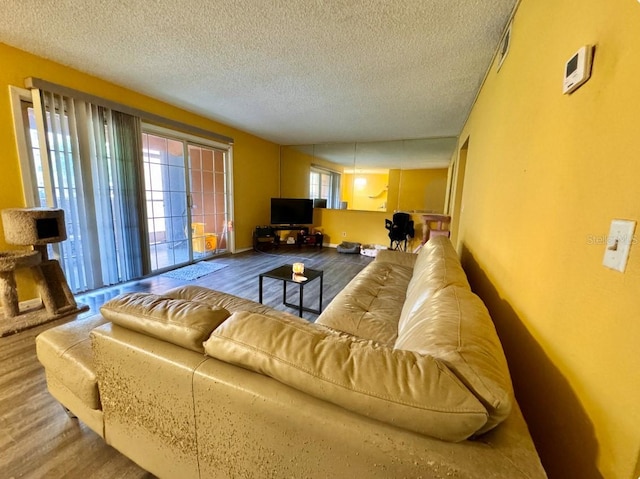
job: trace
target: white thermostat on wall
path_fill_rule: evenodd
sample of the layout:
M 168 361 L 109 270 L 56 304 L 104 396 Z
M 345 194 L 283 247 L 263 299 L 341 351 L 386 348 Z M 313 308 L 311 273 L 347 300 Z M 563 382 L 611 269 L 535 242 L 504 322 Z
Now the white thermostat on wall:
M 563 94 L 567 94 L 570 93 L 587 81 L 591 74 L 591 70 L 593 47 L 589 45 L 585 45 L 578 50 L 566 63 L 565 68 L 563 84 Z

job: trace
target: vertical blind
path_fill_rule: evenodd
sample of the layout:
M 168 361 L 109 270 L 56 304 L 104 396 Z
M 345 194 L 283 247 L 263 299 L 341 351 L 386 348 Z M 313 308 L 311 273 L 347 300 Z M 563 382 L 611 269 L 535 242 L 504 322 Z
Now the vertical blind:
M 32 93 L 40 145 L 47 145 L 40 149 L 40 167 L 43 174 L 37 175 L 39 185 L 45 192 L 41 206 L 64 208 L 68 240 L 52 246 L 52 252 L 61 264 L 71 288 L 75 293 L 140 277 L 149 271 L 146 249 L 148 245 L 144 239 L 146 232 L 143 193 L 141 130 L 140 118 L 74 98 L 33 88 Z

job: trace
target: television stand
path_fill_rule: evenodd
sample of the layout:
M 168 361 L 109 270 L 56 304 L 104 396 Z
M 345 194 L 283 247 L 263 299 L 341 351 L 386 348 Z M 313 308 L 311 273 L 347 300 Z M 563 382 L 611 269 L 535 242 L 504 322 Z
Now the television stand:
M 274 232 L 287 231 L 296 232 L 296 231 L 300 232 L 304 232 L 306 234 L 310 233 L 309 232 L 309 226 L 301 225 L 274 225 L 269 227 L 276 231 Z
M 304 245 L 309 246 L 323 247 L 323 233 L 309 233 L 309 226 L 297 225 L 274 225 L 272 226 L 257 226 L 253 235 L 253 245 L 255 250 L 260 251 L 265 251 L 282 246 L 293 246 L 300 247 Z M 281 239 L 281 232 L 289 232 L 285 239 Z

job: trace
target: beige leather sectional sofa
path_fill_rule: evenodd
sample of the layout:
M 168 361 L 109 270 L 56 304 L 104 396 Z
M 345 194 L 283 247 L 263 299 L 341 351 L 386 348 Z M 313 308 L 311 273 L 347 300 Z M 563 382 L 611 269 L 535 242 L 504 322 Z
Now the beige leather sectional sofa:
M 479 298 L 473 294 L 449 239 L 440 236 L 429 241 L 418 255 L 383 250 L 327 307 L 315 324 L 253 302 L 200 287 L 181 287 L 160 296 L 140 293 L 124 295 L 107 303 L 96 317 L 69 323 L 44 332 L 37 339 L 37 350 L 51 394 L 114 447 L 156 476 L 171 478 L 342 478 L 546 478 L 513 393 L 507 364 L 489 314 Z

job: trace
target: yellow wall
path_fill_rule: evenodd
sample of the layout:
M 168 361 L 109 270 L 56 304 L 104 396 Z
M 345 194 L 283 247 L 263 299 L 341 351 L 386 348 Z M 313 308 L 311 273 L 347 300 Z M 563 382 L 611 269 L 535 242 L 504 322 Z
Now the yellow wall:
M 344 241 L 365 244 L 374 244 L 389 246 L 388 231 L 385 227 L 385 219 L 391 220 L 393 213 L 366 211 L 340 210 L 329 209 L 314 209 L 314 225 L 317 229 L 321 229 L 325 236 L 324 240 L 325 246 L 337 245 Z M 421 244 L 422 236 L 422 224 L 420 215 L 412 215 L 415 225 L 415 236 L 407 243 L 407 250 L 412 251 Z
M 24 206 L 19 163 L 10 104 L 9 85 L 24 87 L 24 78 L 36 77 L 121 103 L 152 113 L 234 138 L 234 194 L 236 247 L 240 249 L 252 246 L 252 232 L 256 225 L 265 223 L 269 216 L 269 198 L 279 194 L 279 147 L 275 144 L 135 92 L 0 43 L 0 132 L 0 163 L 2 167 L 0 178 L 0 209 Z M 22 277 L 18 287 L 23 300 L 26 291 L 32 298 L 34 289 L 27 278 Z M 0 233 L 0 249 L 12 248 L 5 244 L 4 235 Z
M 339 244 L 343 241 L 387 245 L 389 241 L 385 227 L 385 218 L 391 218 L 387 213 L 363 211 L 324 209 L 314 209 L 314 226 L 322 230 L 325 235 L 324 241 L 326 245 L 330 244 L 335 245 Z
M 400 192 L 400 179 L 402 174 L 402 170 L 398 168 L 393 168 L 389 170 L 389 188 L 387 194 L 387 211 L 391 214 L 398 209 L 399 204 Z
M 483 297 L 492 314 L 507 353 L 518 396 L 543 461 L 551 478 L 586 478 L 635 479 L 639 476 L 640 432 L 640 244 L 633 245 L 625 274 L 602 267 L 603 244 L 612 218 L 640 219 L 640 162 L 638 155 L 640 88 L 640 4 L 635 1 L 584 1 L 523 0 L 514 18 L 510 51 L 499 73 L 492 67 L 460 138 L 460 145 L 469 140 L 458 245 L 473 288 Z M 583 44 L 596 44 L 592 78 L 571 95 L 562 95 L 561 81 L 565 61 Z
M 408 211 L 414 210 L 426 212 L 439 213 L 443 213 L 444 208 L 448 169 L 443 169 L 406 169 L 401 171 L 400 186 L 400 194 L 398 207 L 393 209 Z
M 278 196 L 285 198 L 308 198 L 310 189 L 310 168 L 313 161 L 313 157 L 294 148 L 286 146 L 283 146 L 280 151 L 280 168 L 281 174 L 280 193 Z
M 315 226 L 322 228 L 327 237 L 326 244 L 338 244 L 345 241 L 385 245 L 389 244 L 388 232 L 384 227 L 384 219 L 391 219 L 394 211 L 398 209 L 405 211 L 420 210 L 426 210 L 440 213 L 444 211 L 447 174 L 447 169 L 421 170 L 408 170 L 390 169 L 387 184 L 389 185 L 387 212 L 374 212 L 343 210 L 328 210 L 320 212 L 316 210 L 314 221 Z M 415 235 L 408 245 L 408 250 L 412 250 L 421 244 L 422 236 L 422 221 L 419 212 L 411 215 L 415 225 Z M 345 183 L 353 182 L 350 177 Z
M 346 201 L 349 209 L 371 211 L 376 211 L 387 212 L 387 196 L 389 184 L 389 173 L 356 173 L 355 175 L 351 173 L 347 173 L 343 175 L 342 197 L 342 201 Z M 358 182 L 363 180 L 363 184 Z

